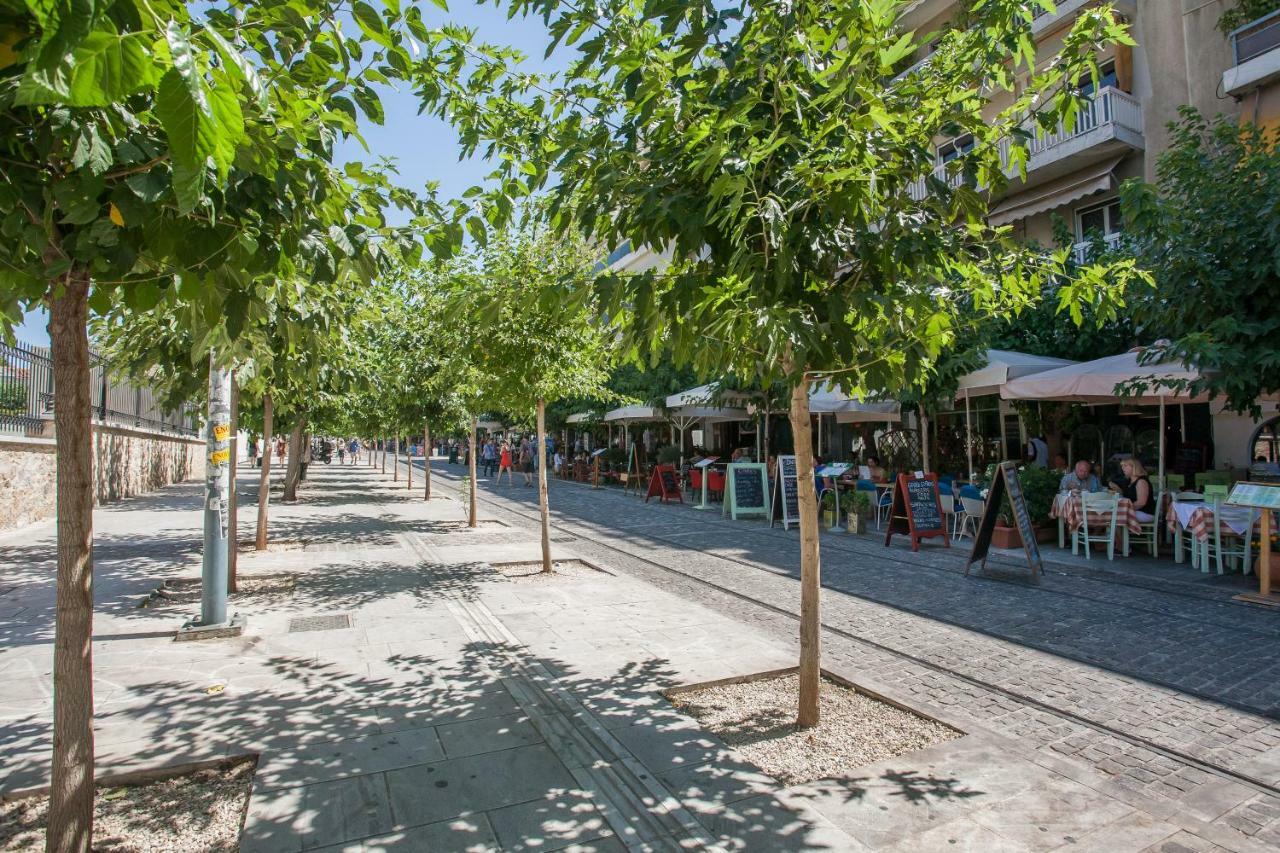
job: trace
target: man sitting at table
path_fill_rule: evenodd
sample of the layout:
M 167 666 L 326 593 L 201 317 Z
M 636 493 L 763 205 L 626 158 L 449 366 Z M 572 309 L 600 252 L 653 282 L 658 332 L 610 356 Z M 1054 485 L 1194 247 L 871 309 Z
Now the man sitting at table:
M 1059 490 L 1065 492 L 1070 491 L 1096 492 L 1101 490 L 1099 480 L 1092 472 L 1092 464 L 1085 460 L 1078 460 L 1075 464 L 1073 470 L 1062 477 Z

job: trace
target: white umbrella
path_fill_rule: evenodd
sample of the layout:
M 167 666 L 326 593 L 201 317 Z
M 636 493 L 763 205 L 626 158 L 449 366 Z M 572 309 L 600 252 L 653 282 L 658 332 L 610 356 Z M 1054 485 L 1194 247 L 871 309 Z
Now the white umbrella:
M 1193 395 L 1173 383 L 1199 380 L 1204 374 L 1200 371 L 1173 361 L 1142 365 L 1139 360 L 1145 349 L 1137 348 L 1128 352 L 1047 371 L 1008 382 L 1000 390 L 1003 399 L 1028 399 L 1103 404 L 1124 402 L 1137 405 L 1159 405 L 1159 479 L 1163 484 L 1165 461 L 1165 406 L 1168 399 L 1179 403 L 1200 402 L 1209 399 L 1205 394 Z M 1146 384 L 1141 393 L 1122 396 L 1118 387 L 1141 379 Z
M 719 383 L 714 382 L 668 396 L 665 400 L 668 415 L 680 434 L 680 450 L 682 458 L 684 451 L 684 431 L 698 421 L 725 422 L 749 420 L 750 416 L 746 408 L 713 404 L 713 401 L 745 403 L 747 395 L 734 391 L 719 392 Z
M 1012 380 L 1072 365 L 1078 363 L 1065 359 L 1034 355 L 1013 351 L 991 349 L 985 352 L 985 365 L 958 379 L 957 396 L 963 396 L 965 401 L 966 457 L 970 481 L 974 476 L 972 453 L 972 430 L 970 397 L 999 393 L 1006 383 Z

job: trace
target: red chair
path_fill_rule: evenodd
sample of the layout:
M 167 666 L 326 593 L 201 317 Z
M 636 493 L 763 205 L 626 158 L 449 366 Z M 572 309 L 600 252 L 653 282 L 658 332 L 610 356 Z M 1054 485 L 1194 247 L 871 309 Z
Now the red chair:
M 713 470 L 709 473 L 708 488 L 709 492 L 718 499 L 722 499 L 725 488 L 725 473 Z
M 702 469 L 698 468 L 693 468 L 690 472 L 690 489 L 696 493 L 700 491 L 702 487 Z

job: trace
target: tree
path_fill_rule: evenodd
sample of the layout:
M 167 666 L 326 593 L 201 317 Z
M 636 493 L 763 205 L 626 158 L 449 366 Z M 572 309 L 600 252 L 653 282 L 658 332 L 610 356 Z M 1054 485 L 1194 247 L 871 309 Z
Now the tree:
M 930 365 L 954 336 L 956 295 L 963 293 L 981 314 L 998 314 L 1032 303 L 1049 277 L 1064 274 L 1065 251 L 1049 256 L 1013 242 L 1010 230 L 986 225 L 989 200 L 1026 166 L 1033 128 L 1073 122 L 1081 104 L 1068 86 L 1096 70 L 1096 51 L 1127 36 L 1107 3 L 1082 11 L 1054 57 L 1038 57 L 1031 31 L 1033 6 L 1023 0 L 981 0 L 967 5 L 967 26 L 926 34 L 900 31 L 904 0 L 846 3 L 806 0 L 782 4 L 709 4 L 696 0 L 641 4 L 621 0 L 579 5 L 550 0 L 512 0 L 512 11 L 544 15 L 556 42 L 577 46 L 578 59 L 554 85 L 525 75 L 492 75 L 497 95 L 521 106 L 497 111 L 486 102 L 460 101 L 450 110 L 469 151 L 493 151 L 502 177 L 549 189 L 548 222 L 559 233 L 577 233 L 591 244 L 659 246 L 674 258 L 665 270 L 599 279 L 600 306 L 633 359 L 666 347 L 704 376 L 787 383 L 800 486 L 802 612 L 799 726 L 817 724 L 819 679 L 819 557 L 807 390 L 813 380 L 829 379 L 851 394 L 893 393 L 925 381 Z M 1093 298 L 1103 311 L 1116 304 L 1128 267 L 1087 266 L 1061 288 L 1069 310 Z M 934 141 L 972 135 L 974 146 L 935 175 Z M 933 46 L 930 61 L 899 77 L 900 65 Z
M 1129 180 L 1121 188 L 1127 245 L 1159 285 L 1136 302 L 1134 311 L 1146 339 L 1171 338 L 1171 346 L 1151 349 L 1147 357 L 1152 361 L 1178 360 L 1201 369 L 1201 380 L 1184 384 L 1190 393 L 1225 397 L 1226 406 L 1259 415 L 1259 398 L 1280 391 L 1280 317 L 1272 306 L 1280 285 L 1280 213 L 1274 201 L 1280 194 L 1280 155 L 1277 132 L 1221 117 L 1208 121 L 1188 107 L 1172 127 L 1172 144 L 1158 159 L 1156 185 Z
M 478 372 L 478 403 L 487 409 L 520 413 L 536 411 L 538 492 L 540 514 L 543 572 L 552 572 L 547 482 L 546 403 L 568 397 L 597 400 L 606 398 L 611 354 L 591 300 L 565 300 L 563 287 L 579 285 L 589 274 L 596 260 L 581 242 L 529 230 L 510 230 L 491 237 L 469 265 L 454 267 L 451 315 L 469 330 L 468 345 Z
M 385 232 L 382 203 L 415 206 L 414 198 L 359 167 L 337 170 L 330 165 L 334 140 L 356 132 L 358 115 L 379 122 L 383 111 L 373 85 L 415 70 L 421 84 L 436 74 L 461 76 L 445 35 L 427 30 L 417 8 L 354 6 L 352 34 L 343 34 L 346 4 L 324 0 L 227 1 L 199 6 L 200 16 L 174 0 L 101 0 L 92 3 L 13 1 L 1 24 L 0 153 L 0 233 L 0 311 L 6 336 L 28 307 L 49 307 L 57 407 L 58 617 L 55 644 L 54 750 L 48 847 L 60 850 L 87 850 L 92 833 L 93 769 L 91 650 L 92 605 L 91 454 L 87 320 L 117 297 L 137 313 L 154 311 L 165 293 L 200 310 L 193 349 L 209 352 L 238 337 L 247 314 L 283 279 L 294 283 L 295 258 L 321 280 L 334 280 L 353 268 L 369 275 L 389 250 L 414 246 L 411 232 Z M 426 244 L 446 255 L 460 240 L 461 225 L 412 212 L 411 227 L 430 230 Z M 383 200 L 370 211 L 361 200 L 375 195 Z M 412 48 L 426 53 L 414 67 Z

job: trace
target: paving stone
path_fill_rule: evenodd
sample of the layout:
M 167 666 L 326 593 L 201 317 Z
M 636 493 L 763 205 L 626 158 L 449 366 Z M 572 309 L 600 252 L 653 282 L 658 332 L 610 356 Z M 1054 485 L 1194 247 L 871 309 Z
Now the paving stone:
M 543 738 L 522 711 L 511 715 L 487 717 L 439 726 L 436 730 L 445 753 L 451 758 L 455 758 L 508 749 L 540 742 Z
M 533 801 L 490 811 L 488 817 L 504 850 L 515 851 L 531 851 L 556 850 L 572 845 L 595 841 L 613 834 L 604 819 L 587 798 L 578 800 L 563 796 Z

